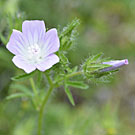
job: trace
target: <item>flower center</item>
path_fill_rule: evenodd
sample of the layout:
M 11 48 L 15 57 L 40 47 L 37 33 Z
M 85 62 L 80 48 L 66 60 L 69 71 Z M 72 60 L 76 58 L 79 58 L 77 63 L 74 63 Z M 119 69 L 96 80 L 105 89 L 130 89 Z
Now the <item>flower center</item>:
M 40 48 L 39 47 L 36 43 L 35 45 L 32 45 L 28 47 L 28 51 L 31 55 L 35 55 L 39 53 L 40 52 Z
M 41 49 L 38 44 L 33 44 L 35 45 L 32 45 L 28 47 L 28 52 L 27 50 L 28 54 L 28 60 L 31 61 L 32 64 L 36 64 L 40 62 L 41 62 L 42 58 L 41 53 Z

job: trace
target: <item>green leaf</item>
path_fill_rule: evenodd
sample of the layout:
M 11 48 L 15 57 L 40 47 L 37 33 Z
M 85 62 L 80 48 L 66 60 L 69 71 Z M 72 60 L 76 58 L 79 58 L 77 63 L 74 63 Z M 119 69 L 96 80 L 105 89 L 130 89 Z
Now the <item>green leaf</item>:
M 13 86 L 12 84 L 10 88 L 12 89 L 16 89 L 20 91 L 29 96 L 33 96 L 33 94 L 26 86 L 19 84 L 13 84 Z
M 80 24 L 80 20 L 76 18 L 69 24 L 68 25 L 68 26 L 64 28 L 62 32 L 59 37 L 60 38 L 61 38 L 68 34 Z
M 65 92 L 67 95 L 70 102 L 74 107 L 75 105 L 75 103 L 71 92 L 67 86 L 65 86 Z
M 22 81 L 30 78 L 34 75 L 36 71 L 33 72 L 29 74 L 26 73 L 21 75 L 16 76 L 11 78 L 11 80 L 16 81 Z
M 13 56 L 12 54 L 7 51 L 9 50 L 5 50 L 7 49 L 1 47 L 0 50 L 0 60 L 2 64 L 0 66 L 3 67 L 12 69 L 14 67 L 11 61 L 11 60 Z
M 60 44 L 61 44 L 59 51 L 66 51 L 72 48 L 74 44 L 74 42 L 75 40 L 78 35 L 77 28 L 80 23 L 79 19 L 74 19 L 72 22 L 65 27 L 63 28 L 62 32 L 60 32 L 59 36 L 60 40 Z
M 78 68 L 78 66 L 76 66 L 73 68 L 72 69 L 73 72 L 77 72 Z
M 62 53 L 60 53 L 60 58 L 63 63 L 69 63 L 68 58 Z
M 7 42 L 6 38 L 1 34 L 3 33 L 0 33 L 0 38 L 2 42 L 2 43 L 6 44 Z
M 17 93 L 10 95 L 5 98 L 8 100 L 16 98 L 24 97 L 28 97 L 26 94 L 22 93 Z
M 69 86 L 71 86 L 77 88 L 84 89 L 88 89 L 90 87 L 88 85 L 81 81 L 68 81 L 65 83 Z

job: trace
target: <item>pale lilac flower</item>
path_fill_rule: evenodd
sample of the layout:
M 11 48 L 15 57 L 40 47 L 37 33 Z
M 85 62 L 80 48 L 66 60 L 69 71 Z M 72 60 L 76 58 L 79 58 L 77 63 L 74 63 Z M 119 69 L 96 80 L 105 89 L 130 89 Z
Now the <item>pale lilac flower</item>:
M 104 62 L 101 64 L 106 64 L 111 66 L 112 67 L 108 67 L 101 70 L 101 72 L 103 72 L 115 70 L 125 65 L 128 65 L 128 60 L 126 59 L 122 60 L 116 60 L 112 61 Z
M 51 29 L 50 30 L 46 32 L 44 21 L 34 20 L 32 21 L 24 21 L 22 25 L 22 32 L 21 32 L 17 30 L 13 30 L 13 32 L 7 45 L 7 49 L 15 55 L 12 60 L 14 64 L 18 67 L 22 69 L 27 73 L 29 73 L 37 69 L 41 71 L 44 71 L 50 68 L 55 64 L 59 62 L 59 57 L 56 55 L 54 53 L 59 50 L 60 44 L 58 36 L 57 31 L 55 28 Z

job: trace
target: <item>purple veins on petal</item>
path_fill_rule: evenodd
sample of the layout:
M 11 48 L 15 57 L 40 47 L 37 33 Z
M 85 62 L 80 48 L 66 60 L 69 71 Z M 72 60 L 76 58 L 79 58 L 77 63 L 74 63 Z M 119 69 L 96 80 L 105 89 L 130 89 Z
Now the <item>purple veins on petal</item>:
M 24 21 L 22 25 L 22 32 L 15 30 L 13 30 L 9 41 L 6 47 L 7 47 L 8 50 L 15 55 L 12 61 L 18 67 L 22 69 L 27 73 L 29 73 L 37 69 L 41 71 L 44 71 L 50 68 L 55 64 L 59 62 L 59 60 L 58 56 L 54 54 L 55 52 L 59 50 L 60 44 L 58 36 L 57 31 L 55 28 L 50 30 L 46 32 L 44 21 L 34 20 L 32 21 Z
M 57 31 L 55 28 L 52 29 L 46 32 L 45 41 L 46 41 L 44 45 L 43 43 L 43 48 L 44 48 L 46 52 L 46 56 L 47 55 L 51 54 L 59 50 L 60 45 L 58 36 Z M 55 46 L 53 45 L 56 44 Z
M 37 68 L 35 66 L 26 62 L 22 56 L 21 56 L 18 55 L 14 56 L 12 60 L 17 67 L 24 70 L 26 73 L 29 73 L 35 70 Z
M 101 72 L 103 72 L 115 70 L 125 65 L 128 65 L 128 59 L 123 59 L 125 60 L 116 60 L 112 61 L 104 62 L 101 64 L 106 64 L 111 66 L 112 67 L 108 67 L 101 70 Z
M 46 31 L 44 21 L 41 21 L 35 20 L 33 21 L 24 21 L 22 25 L 22 33 L 26 36 L 29 43 L 31 45 L 36 43 L 39 44 L 39 42 L 43 42 L 44 40 Z
M 27 44 L 27 43 L 24 38 L 22 32 L 21 32 L 17 30 L 13 30 L 12 34 L 8 43 L 7 46 L 6 46 L 8 50 L 12 53 L 16 55 L 20 55 L 23 51 L 25 48 Z

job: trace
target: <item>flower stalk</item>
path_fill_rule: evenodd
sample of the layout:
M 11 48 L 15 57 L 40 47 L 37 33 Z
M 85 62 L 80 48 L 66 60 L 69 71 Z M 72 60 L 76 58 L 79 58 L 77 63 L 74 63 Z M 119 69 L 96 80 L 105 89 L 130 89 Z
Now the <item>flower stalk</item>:
M 49 98 L 53 90 L 54 86 L 54 85 L 49 75 L 47 73 L 45 74 L 49 84 L 50 85 L 46 95 L 45 96 L 41 104 L 41 106 L 39 112 L 38 125 L 38 135 L 41 135 L 42 134 L 42 130 L 43 118 L 44 110 L 48 100 L 49 100 Z
M 42 102 L 39 112 L 38 125 L 38 135 L 41 135 L 42 131 L 43 117 L 45 107 L 50 96 L 53 90 L 53 85 L 51 86 L 50 87 L 45 97 L 44 98 L 43 102 Z
M 47 79 L 50 86 L 47 92 L 47 93 L 44 98 L 39 111 L 38 126 L 38 135 L 42 135 L 42 131 L 43 119 L 44 110 L 47 103 L 52 92 L 55 87 L 55 85 L 52 81 L 50 77 L 46 72 L 45 74 Z M 80 75 L 84 72 L 79 71 L 68 75 L 67 78 L 69 78 L 79 75 Z
M 30 78 L 30 81 L 34 95 L 36 96 L 38 94 L 37 91 L 33 78 Z

